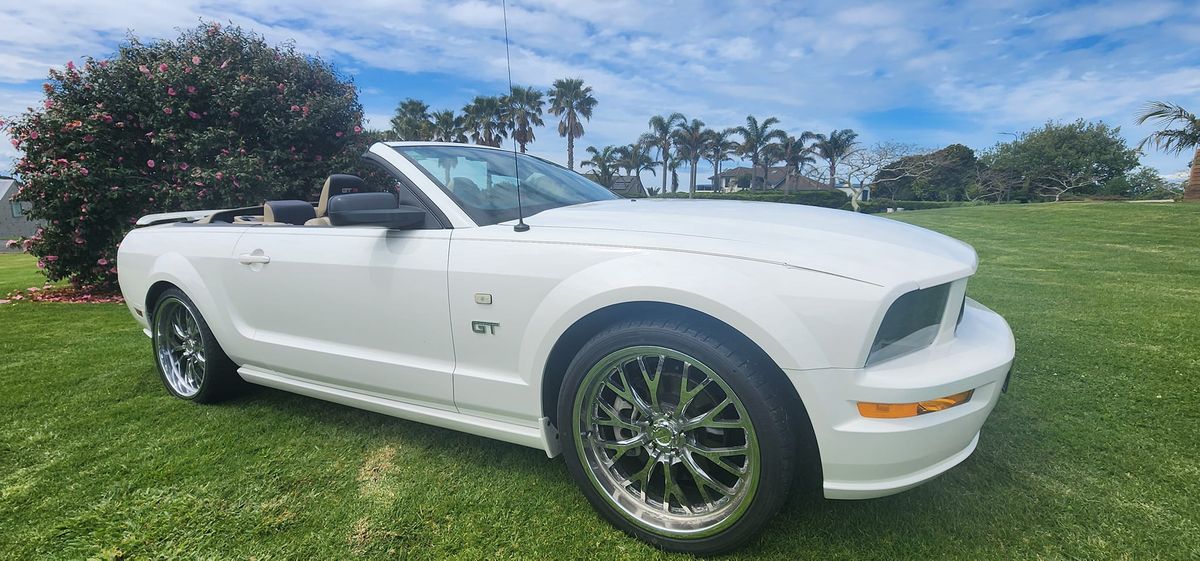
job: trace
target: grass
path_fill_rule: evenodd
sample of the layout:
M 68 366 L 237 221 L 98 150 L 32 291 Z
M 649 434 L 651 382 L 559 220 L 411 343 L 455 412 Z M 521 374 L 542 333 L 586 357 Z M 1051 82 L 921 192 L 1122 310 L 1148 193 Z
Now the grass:
M 561 460 L 549 460 L 540 452 L 265 389 L 220 406 L 197 406 L 167 397 L 152 366 L 148 343 L 122 306 L 19 303 L 0 307 L 0 558 L 20 559 L 89 557 L 267 559 L 328 558 L 558 558 L 671 559 L 603 523 L 574 488 Z M 982 265 L 968 292 L 1007 317 L 1019 340 L 1016 378 L 986 426 L 978 450 L 965 463 L 926 485 L 893 497 L 852 503 L 797 495 L 758 539 L 730 558 L 845 559 L 1183 559 L 1200 557 L 1200 253 L 1200 205 L 1135 205 L 1111 203 L 1001 206 L 911 212 L 896 217 L 967 240 L 978 249 Z M 0 291 L 41 284 L 25 256 L 0 255 Z

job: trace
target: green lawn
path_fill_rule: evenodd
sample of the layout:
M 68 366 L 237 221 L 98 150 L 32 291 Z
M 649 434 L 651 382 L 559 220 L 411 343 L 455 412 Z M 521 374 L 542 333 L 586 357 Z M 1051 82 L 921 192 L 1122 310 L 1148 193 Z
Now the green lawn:
M 541 452 L 264 389 L 220 406 L 197 406 L 167 397 L 152 366 L 148 343 L 122 306 L 19 303 L 0 307 L 0 559 L 82 558 L 120 551 L 131 558 L 280 559 L 341 558 L 596 558 L 657 559 L 672 557 L 634 541 L 603 523 L 572 485 L 561 460 L 547 460 Z M 997 205 L 906 213 L 897 218 L 963 238 L 978 249 L 982 265 L 968 292 L 1007 317 L 1019 340 L 1016 377 L 986 426 L 977 453 L 941 478 L 899 496 L 860 502 L 827 501 L 815 496 L 796 496 L 763 535 L 731 558 L 830 559 L 1200 559 L 1200 205 L 1109 204 Z M 0 291 L 40 284 L 27 257 L 0 254 Z

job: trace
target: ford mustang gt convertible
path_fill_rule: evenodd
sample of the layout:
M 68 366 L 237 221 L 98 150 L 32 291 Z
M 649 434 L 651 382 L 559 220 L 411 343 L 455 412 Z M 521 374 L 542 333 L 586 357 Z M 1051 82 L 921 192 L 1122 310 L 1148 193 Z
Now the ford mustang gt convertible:
M 976 448 L 982 425 L 1007 385 L 1015 342 L 1003 318 L 964 295 L 978 262 L 972 247 L 948 237 L 888 219 L 808 206 L 734 201 L 619 198 L 595 182 L 543 159 L 459 143 L 375 143 L 358 166 L 326 179 L 317 202 L 280 200 L 244 208 L 144 216 L 119 247 L 119 281 L 129 309 L 152 341 L 154 360 L 168 391 L 178 398 L 208 404 L 249 382 L 563 455 L 573 478 L 598 512 L 618 528 L 663 548 L 702 554 L 727 551 L 747 539 L 776 513 L 795 484 L 814 484 L 830 499 L 863 499 L 896 493 L 927 481 L 963 461 Z

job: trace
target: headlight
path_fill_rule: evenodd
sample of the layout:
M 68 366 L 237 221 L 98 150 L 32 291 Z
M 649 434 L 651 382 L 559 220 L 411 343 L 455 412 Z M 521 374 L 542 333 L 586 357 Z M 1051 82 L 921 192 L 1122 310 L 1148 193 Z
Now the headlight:
M 951 285 L 948 283 L 929 288 L 910 292 L 897 298 L 884 317 L 871 348 L 867 361 L 867 365 L 883 361 L 926 347 L 934 341 L 941 325 Z

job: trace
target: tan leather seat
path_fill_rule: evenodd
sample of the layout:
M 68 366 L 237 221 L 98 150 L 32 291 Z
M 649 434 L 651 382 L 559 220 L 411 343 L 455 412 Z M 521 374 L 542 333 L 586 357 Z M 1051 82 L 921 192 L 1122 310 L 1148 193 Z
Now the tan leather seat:
M 329 197 L 345 194 L 368 192 L 373 191 L 362 179 L 354 175 L 342 174 L 335 174 L 327 178 L 323 186 L 316 210 L 316 217 L 304 222 L 305 226 L 330 226 L 331 224 L 327 215 Z
M 270 225 L 304 225 L 316 215 L 312 205 L 304 201 L 292 200 L 284 200 L 280 201 L 266 201 L 263 206 L 263 223 Z

